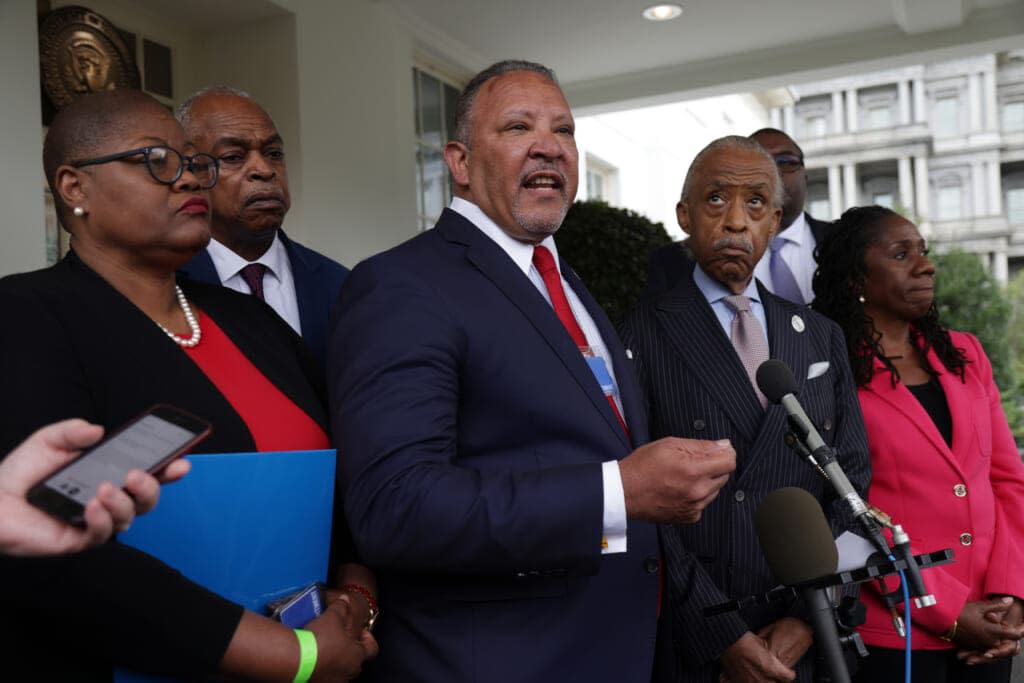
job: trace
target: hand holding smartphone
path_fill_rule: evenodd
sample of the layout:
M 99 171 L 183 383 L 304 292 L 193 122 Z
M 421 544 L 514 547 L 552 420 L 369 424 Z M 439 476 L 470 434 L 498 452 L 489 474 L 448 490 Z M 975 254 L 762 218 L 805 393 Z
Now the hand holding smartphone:
M 84 452 L 81 456 L 30 490 L 27 497 L 29 502 L 60 519 L 77 526 L 84 526 L 83 514 L 85 506 L 96 494 L 97 487 L 106 480 L 123 487 L 125 476 L 130 469 L 137 468 L 152 474 L 158 472 L 174 459 L 183 455 L 212 433 L 212 425 L 207 421 L 172 406 L 161 404 L 146 411 L 100 443 Z

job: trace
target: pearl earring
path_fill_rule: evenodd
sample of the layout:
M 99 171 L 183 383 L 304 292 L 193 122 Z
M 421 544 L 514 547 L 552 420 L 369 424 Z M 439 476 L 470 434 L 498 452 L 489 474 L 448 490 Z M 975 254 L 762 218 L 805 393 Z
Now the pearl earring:
M 81 217 L 85 215 L 85 211 L 82 207 L 78 206 L 76 206 L 73 210 L 73 214 L 77 217 Z
M 863 304 L 865 303 L 865 299 L 863 295 L 859 295 L 858 298 L 859 303 Z

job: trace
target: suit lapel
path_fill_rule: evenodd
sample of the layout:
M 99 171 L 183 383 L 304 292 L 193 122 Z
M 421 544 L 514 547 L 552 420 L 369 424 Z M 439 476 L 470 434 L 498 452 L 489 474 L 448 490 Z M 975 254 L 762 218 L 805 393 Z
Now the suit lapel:
M 447 208 L 435 228 L 448 241 L 465 245 L 467 259 L 491 281 L 527 319 L 549 346 L 600 413 L 624 446 L 629 447 L 629 443 L 591 371 L 576 345 L 555 314 L 551 307 L 537 289 L 501 248 L 469 221 Z
M 956 470 L 962 474 L 959 461 L 944 440 L 928 413 L 902 382 L 892 385 L 890 373 L 879 360 L 875 358 L 875 373 L 867 389 L 906 417 L 908 422 L 913 425 Z M 959 381 L 956 376 L 946 371 L 932 349 L 927 356 L 931 367 L 939 370 L 939 380 L 945 394 L 954 426 L 961 425 L 961 430 L 954 427 L 953 434 L 954 445 L 959 449 L 965 449 L 970 436 L 967 429 L 971 425 L 970 406 L 959 398 L 961 393 L 955 386 L 949 386 L 952 382 Z
M 320 335 L 320 329 L 313 329 L 318 327 L 322 316 L 317 313 L 324 309 L 321 300 L 325 294 L 324 288 L 318 287 L 315 272 L 319 265 L 300 252 L 282 230 L 278 230 L 278 234 L 285 248 L 291 265 L 292 275 L 294 281 L 301 328 L 305 337 Z
M 704 388 L 723 408 L 739 431 L 747 438 L 754 440 L 764 413 L 739 358 L 709 304 L 693 282 L 692 272 L 687 272 L 675 287 L 656 301 L 658 323 L 672 347 L 685 361 Z
M 640 394 L 632 366 L 627 362 L 624 349 L 613 326 L 603 310 L 585 287 L 577 274 L 565 261 L 561 259 L 561 271 L 563 276 L 584 305 L 594 322 L 611 358 L 615 379 L 623 409 L 623 418 L 629 428 L 631 439 L 634 445 L 646 443 L 649 439 L 646 421 L 646 415 L 640 398 Z M 607 412 L 611 414 L 610 406 Z
M 220 285 L 220 279 L 212 260 L 207 249 L 203 249 L 179 271 L 191 279 L 214 284 Z

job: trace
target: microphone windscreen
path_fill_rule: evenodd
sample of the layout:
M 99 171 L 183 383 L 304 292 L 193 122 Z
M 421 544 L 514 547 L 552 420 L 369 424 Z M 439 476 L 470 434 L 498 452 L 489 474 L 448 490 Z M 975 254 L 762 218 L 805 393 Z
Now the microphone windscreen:
M 838 551 L 832 534 L 819 503 L 812 495 L 803 489 L 795 487 L 777 489 L 766 497 L 755 512 L 754 522 L 760 545 L 770 567 L 780 583 L 791 586 L 835 573 L 838 565 Z
M 791 369 L 782 361 L 775 359 L 771 359 L 761 363 L 756 372 L 756 383 L 763 394 L 773 403 L 779 403 L 784 395 L 797 393 L 797 384 Z

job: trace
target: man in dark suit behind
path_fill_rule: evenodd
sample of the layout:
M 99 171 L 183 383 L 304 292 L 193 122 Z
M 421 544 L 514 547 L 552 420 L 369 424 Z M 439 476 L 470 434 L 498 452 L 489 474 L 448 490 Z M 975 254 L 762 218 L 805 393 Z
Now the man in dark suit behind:
M 181 270 L 191 278 L 254 294 L 267 302 L 305 341 L 323 368 L 326 364 L 327 335 L 330 313 L 348 270 L 342 265 L 289 239 L 280 228 L 291 205 L 283 141 L 270 116 L 247 93 L 222 86 L 213 86 L 194 93 L 174 112 L 198 150 L 212 154 L 219 160 L 220 174 L 216 186 L 210 190 L 212 239 L 209 245 Z
M 569 266 L 558 258 L 554 237 L 576 193 L 578 160 L 572 115 L 552 72 L 539 64 L 512 61 L 495 64 L 471 80 L 457 103 L 455 139 L 444 148 L 456 196 L 432 229 L 357 266 L 343 288 L 329 362 L 333 432 L 339 450 L 347 514 L 362 557 L 378 572 L 381 600 L 377 636 L 386 646 L 367 673 L 373 681 L 444 682 L 604 681 L 650 683 L 661 576 L 655 521 L 693 522 L 724 483 L 734 463 L 729 443 L 673 439 L 650 443 L 632 367 L 610 323 Z
M 767 150 L 776 162 L 784 191 L 784 198 L 780 223 L 776 234 L 758 263 L 754 275 L 773 293 L 796 303 L 807 304 L 813 300 L 812 279 L 816 266 L 815 249 L 833 228 L 834 223 L 817 220 L 803 211 L 807 189 L 807 177 L 801 148 L 784 132 L 771 128 L 762 128 L 749 136 Z M 648 266 L 648 278 L 644 291 L 644 295 L 652 295 L 669 290 L 693 265 L 684 241 L 661 247 L 651 253 Z M 781 282 L 788 277 L 779 270 L 784 268 L 792 275 L 792 281 Z M 784 267 L 777 262 L 782 259 Z
M 782 360 L 795 371 L 801 403 L 839 459 L 854 486 L 863 494 L 869 478 L 866 438 L 840 328 L 814 312 L 773 295 L 753 277 L 754 268 L 778 226 L 782 201 L 778 173 L 771 155 L 749 138 L 729 137 L 714 141 L 696 157 L 687 175 L 677 213 L 680 227 L 688 233 L 695 261 L 671 290 L 645 300 L 626 318 L 622 331 L 624 345 L 631 350 L 648 406 L 651 435 L 729 439 L 737 451 L 737 471 L 695 526 L 663 525 L 661 529 L 667 576 L 667 603 L 679 667 L 675 681 L 717 683 L 721 673 L 727 681 L 810 680 L 812 661 L 804 655 L 812 641 L 810 626 L 801 618 L 801 604 L 756 605 L 727 615 L 704 618 L 703 608 L 769 590 L 776 584 L 755 535 L 752 515 L 768 492 L 792 485 L 807 489 L 821 501 L 837 533 L 844 525 L 845 515 L 834 506 L 826 481 L 784 445 L 787 421 L 783 407 L 767 404 L 751 380 L 758 364 L 769 357 Z

